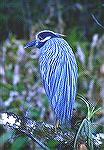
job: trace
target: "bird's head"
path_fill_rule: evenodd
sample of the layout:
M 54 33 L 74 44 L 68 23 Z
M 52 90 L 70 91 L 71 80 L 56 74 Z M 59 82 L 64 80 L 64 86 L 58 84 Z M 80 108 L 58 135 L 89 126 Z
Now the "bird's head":
M 62 36 L 64 36 L 64 35 L 57 33 L 56 33 L 52 31 L 47 30 L 43 30 L 43 31 L 38 32 L 36 35 L 34 40 L 26 44 L 24 48 L 34 47 L 32 46 L 39 48 L 41 48 L 45 43 L 46 42 L 50 39 L 53 38 L 58 37 L 58 38 Z

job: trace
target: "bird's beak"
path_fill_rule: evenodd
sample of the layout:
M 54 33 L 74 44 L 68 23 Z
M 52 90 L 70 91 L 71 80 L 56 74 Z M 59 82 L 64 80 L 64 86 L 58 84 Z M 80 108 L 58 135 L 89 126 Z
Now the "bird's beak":
M 24 47 L 25 49 L 31 47 L 36 46 L 37 43 L 35 39 L 34 41 L 28 42 Z

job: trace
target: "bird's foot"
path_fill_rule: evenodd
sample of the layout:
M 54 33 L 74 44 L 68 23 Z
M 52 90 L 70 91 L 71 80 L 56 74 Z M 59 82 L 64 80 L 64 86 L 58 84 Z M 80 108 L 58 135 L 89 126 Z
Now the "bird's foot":
M 60 123 L 58 119 L 55 123 L 55 131 L 56 133 L 59 128 L 60 126 Z

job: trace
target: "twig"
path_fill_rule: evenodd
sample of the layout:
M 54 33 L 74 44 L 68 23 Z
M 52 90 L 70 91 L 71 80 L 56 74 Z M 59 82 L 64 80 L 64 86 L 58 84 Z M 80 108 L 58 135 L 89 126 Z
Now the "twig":
M 39 142 L 41 141 L 36 138 L 31 134 L 23 130 L 21 130 L 21 132 L 28 136 L 30 138 L 36 143 L 41 146 L 44 150 L 50 150 L 48 147 L 41 142 Z M 19 129 L 19 131 L 20 131 L 20 130 Z
M 92 13 L 91 15 L 92 17 L 97 24 L 104 29 L 104 27 Z

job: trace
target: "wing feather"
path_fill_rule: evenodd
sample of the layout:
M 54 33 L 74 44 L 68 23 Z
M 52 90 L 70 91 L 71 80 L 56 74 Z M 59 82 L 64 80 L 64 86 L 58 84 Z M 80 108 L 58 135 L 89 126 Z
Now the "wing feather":
M 62 39 L 58 38 L 54 38 L 46 42 L 44 47 L 41 48 L 43 52 L 41 55 L 40 60 L 40 70 L 41 76 L 46 93 L 49 99 L 51 105 L 55 113 L 57 119 L 59 119 L 61 123 L 64 123 L 71 119 L 74 102 L 76 93 L 77 72 L 77 67 L 74 55 L 70 47 L 67 43 L 67 42 Z M 49 44 L 51 46 L 50 49 L 47 49 L 47 53 L 50 55 L 46 55 L 46 46 L 47 48 Z M 45 50 L 45 54 L 44 52 Z

